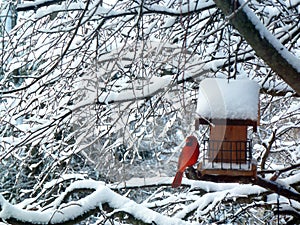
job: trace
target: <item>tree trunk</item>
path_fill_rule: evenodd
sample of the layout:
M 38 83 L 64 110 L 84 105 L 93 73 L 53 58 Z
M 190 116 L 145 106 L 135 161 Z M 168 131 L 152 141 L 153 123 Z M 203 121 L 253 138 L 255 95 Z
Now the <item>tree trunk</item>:
M 272 69 L 274 71 L 292 88 L 296 91 L 297 94 L 300 94 L 300 71 L 298 71 L 295 65 L 297 62 L 293 63 L 284 56 L 283 51 L 288 51 L 284 48 L 279 48 L 269 41 L 268 38 L 263 36 L 260 31 L 257 25 L 253 24 L 253 20 L 247 15 L 243 9 L 237 10 L 240 6 L 239 1 L 225 0 L 214 0 L 218 8 L 220 8 L 225 15 L 227 16 L 231 15 L 230 18 L 231 23 L 239 32 L 252 47 L 258 56 L 264 60 Z M 231 12 L 236 11 L 233 13 Z M 300 58 L 299 61 L 300 64 Z

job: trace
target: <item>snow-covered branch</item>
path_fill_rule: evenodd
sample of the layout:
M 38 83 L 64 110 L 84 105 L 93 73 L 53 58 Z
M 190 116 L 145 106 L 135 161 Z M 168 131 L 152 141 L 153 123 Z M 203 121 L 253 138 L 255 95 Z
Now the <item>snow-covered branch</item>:
M 220 202 L 235 199 L 243 198 L 246 196 L 260 196 L 269 195 L 268 190 L 272 185 L 278 188 L 275 193 L 288 197 L 294 190 L 287 187 L 299 181 L 300 175 L 295 176 L 291 179 L 283 179 L 278 183 L 259 178 L 255 183 L 263 187 L 250 184 L 224 183 L 220 183 L 183 179 L 183 184 L 191 187 L 187 193 L 175 194 L 168 196 L 165 191 L 165 197 L 161 200 L 159 188 L 162 185 L 170 185 L 172 178 L 168 177 L 138 178 L 134 178 L 123 183 L 107 184 L 92 180 L 87 180 L 80 176 L 71 176 L 71 175 L 56 181 L 54 180 L 44 186 L 45 190 L 49 190 L 53 187 L 74 178 L 79 180 L 73 182 L 53 201 L 42 208 L 34 211 L 26 209 L 38 199 L 33 199 L 33 201 L 25 201 L 23 204 L 13 205 L 8 202 L 1 196 L 0 203 L 0 219 L 17 224 L 50 224 L 73 223 L 78 222 L 93 213 L 100 212 L 104 214 L 106 219 L 121 212 L 131 216 L 135 221 L 141 221 L 146 224 L 196 224 L 199 222 L 186 222 L 187 217 L 192 211 L 197 210 L 199 214 L 204 216 L 219 206 Z M 134 201 L 115 192 L 123 189 L 144 188 L 147 187 L 154 187 L 158 188 L 158 192 L 139 204 Z M 176 202 L 180 204 L 185 201 L 190 202 L 187 207 L 178 210 L 172 216 L 164 215 L 149 208 L 162 207 Z M 271 198 L 269 203 L 262 203 L 258 198 L 257 207 L 260 203 L 262 207 L 273 204 Z M 72 196 L 78 195 L 80 192 L 81 194 L 78 200 L 68 200 Z M 198 197 L 199 191 L 207 193 Z M 298 213 L 292 204 L 291 207 L 294 211 Z M 274 191 L 276 189 L 270 188 Z
M 61 2 L 65 0 L 36 0 L 38 1 L 29 2 L 21 4 L 18 5 L 16 9 L 17 11 L 21 11 L 36 10 L 41 7 L 49 6 L 52 5 L 61 3 Z
M 79 219 L 84 219 L 85 215 L 95 210 L 101 211 L 104 204 L 107 204 L 114 211 L 107 214 L 107 216 L 116 212 L 123 212 L 133 216 L 137 221 L 141 221 L 148 225 L 153 223 L 161 225 L 170 224 L 194 224 L 180 219 L 165 216 L 131 200 L 114 192 L 102 182 L 100 182 L 89 180 L 74 181 L 57 199 L 44 209 L 37 211 L 24 210 L 16 205 L 12 205 L 9 203 L 0 195 L 0 218 L 3 220 L 14 223 L 23 224 L 57 224 L 66 223 L 66 222 L 75 224 Z M 92 193 L 78 200 L 65 203 L 65 196 L 73 192 L 79 192 L 83 190 L 92 190 Z
M 288 84 L 299 94 L 300 92 L 300 78 L 299 80 L 300 72 L 300 59 L 298 58 L 292 53 L 282 44 L 279 41 L 262 23 L 255 14 L 248 6 L 244 4 L 244 1 L 240 0 L 238 4 L 234 7 L 231 0 L 221 1 L 215 0 L 216 5 L 222 10 L 225 15 L 229 15 L 241 5 L 243 9 L 237 12 L 230 20 L 234 26 L 243 36 L 261 58 Z

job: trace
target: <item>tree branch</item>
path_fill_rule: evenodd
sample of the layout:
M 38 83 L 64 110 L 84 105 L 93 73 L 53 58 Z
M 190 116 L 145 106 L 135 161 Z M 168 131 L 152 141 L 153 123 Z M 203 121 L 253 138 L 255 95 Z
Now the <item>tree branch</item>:
M 289 199 L 293 199 L 299 202 L 300 202 L 300 193 L 297 192 L 287 186 L 283 186 L 283 185 L 279 183 L 274 181 L 268 180 L 259 176 L 255 177 L 251 177 L 229 176 L 223 176 L 209 175 L 205 175 L 203 176 L 196 171 L 193 167 L 189 167 L 186 174 L 188 178 L 198 180 L 210 181 L 215 182 L 226 182 L 247 183 L 251 183 L 257 185 L 277 194 L 284 196 Z M 190 177 L 189 174 L 193 174 Z M 194 175 L 197 174 L 197 176 Z
M 280 183 L 263 178 L 259 176 L 257 176 L 257 177 L 254 181 L 253 179 L 253 184 L 260 186 L 269 190 L 280 195 L 284 196 L 289 199 L 293 199 L 299 202 L 300 202 L 300 193 L 297 192 L 290 188 L 286 186 L 281 185 Z
M 282 45 L 267 29 L 263 29 L 264 25 L 260 22 L 254 13 L 246 6 L 241 10 L 236 11 L 232 14 L 235 9 L 233 10 L 232 0 L 214 0 L 218 8 L 220 8 L 225 15 L 230 17 L 230 21 L 233 25 L 245 39 L 252 47 L 258 56 L 262 58 L 285 82 L 299 94 L 300 94 L 300 72 L 298 66 L 296 66 L 299 60 Z M 237 8 L 241 5 L 238 3 Z
M 64 1 L 65 0 L 46 0 L 44 1 L 34 1 L 29 3 L 19 4 L 16 8 L 17 11 L 22 11 L 37 10 L 39 8 L 46 6 L 55 5 L 53 4 L 58 4 Z
M 300 167 L 300 163 L 298 163 L 293 165 L 292 165 L 288 167 L 278 170 L 262 170 L 257 172 L 260 174 L 274 173 L 278 172 L 278 176 L 283 173 L 291 170 L 296 169 Z
M 153 223 L 162 225 L 169 224 L 182 224 L 191 225 L 191 223 L 178 218 L 171 217 L 161 214 L 133 201 L 128 198 L 116 193 L 106 186 L 105 186 L 103 182 L 90 180 L 82 180 L 74 182 L 67 188 L 65 192 L 60 194 L 57 199 L 43 210 L 35 211 L 22 209 L 9 203 L 0 194 L 0 219 L 1 219 L 13 224 L 23 225 L 40 224 L 75 224 L 93 214 L 103 210 L 110 212 L 113 214 L 123 213 L 129 215 L 129 219 L 134 220 L 136 224 L 153 224 Z M 92 193 L 78 200 L 65 203 L 64 199 L 72 193 L 79 193 L 84 190 L 92 191 Z
M 268 143 L 268 145 L 265 143 L 263 143 L 263 145 L 265 149 L 264 155 L 262 156 L 261 165 L 261 169 L 263 170 L 265 169 L 265 165 L 268 157 L 271 151 L 272 146 L 276 139 L 276 131 L 278 130 L 274 130 L 272 133 L 272 135 Z

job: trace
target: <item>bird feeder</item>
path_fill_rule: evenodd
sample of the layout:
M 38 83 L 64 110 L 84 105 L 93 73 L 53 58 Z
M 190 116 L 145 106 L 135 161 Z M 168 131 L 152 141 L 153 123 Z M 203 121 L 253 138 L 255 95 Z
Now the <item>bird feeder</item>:
M 248 136 L 248 128 L 252 127 L 255 133 L 259 122 L 259 85 L 255 82 L 247 79 L 237 80 L 232 80 L 208 78 L 202 81 L 199 86 L 199 96 L 197 106 L 196 130 L 198 130 L 200 124 L 209 126 L 209 139 L 204 139 L 201 145 L 203 155 L 202 159 L 197 168 L 198 172 L 203 176 L 207 175 L 236 176 L 256 177 L 256 162 L 253 158 L 252 153 L 252 143 Z

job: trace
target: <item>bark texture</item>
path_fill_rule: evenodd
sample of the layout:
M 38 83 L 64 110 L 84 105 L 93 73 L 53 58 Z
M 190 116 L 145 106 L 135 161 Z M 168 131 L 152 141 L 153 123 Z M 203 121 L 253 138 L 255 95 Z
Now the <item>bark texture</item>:
M 283 57 L 273 45 L 267 40 L 261 36 L 259 31 L 251 21 L 247 14 L 242 10 L 237 10 L 240 6 L 238 1 L 226 0 L 214 0 L 218 8 L 227 16 L 231 15 L 230 20 L 231 23 L 239 32 L 251 46 L 259 57 L 263 59 L 272 69 L 272 70 L 276 72 L 278 76 L 282 78 L 291 88 L 293 88 L 298 95 L 300 94 L 300 71 L 297 71 L 290 63 L 287 59 Z

